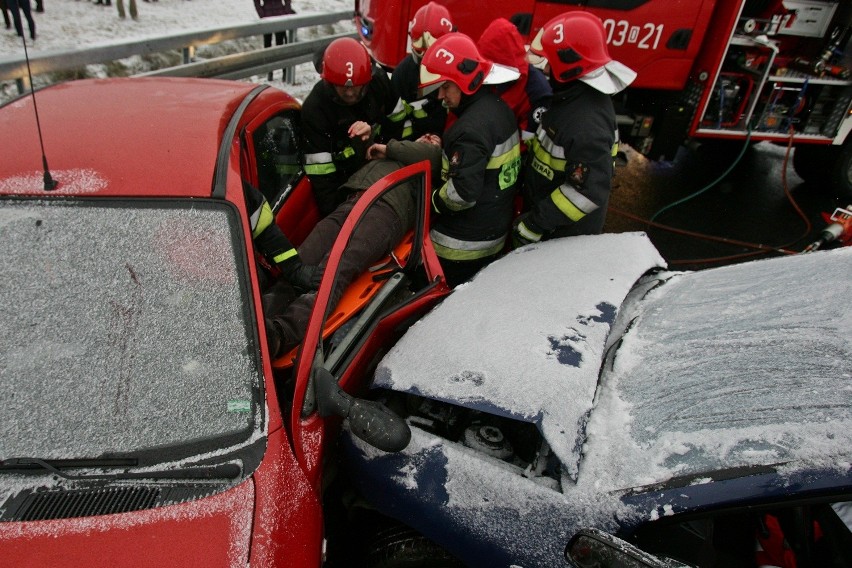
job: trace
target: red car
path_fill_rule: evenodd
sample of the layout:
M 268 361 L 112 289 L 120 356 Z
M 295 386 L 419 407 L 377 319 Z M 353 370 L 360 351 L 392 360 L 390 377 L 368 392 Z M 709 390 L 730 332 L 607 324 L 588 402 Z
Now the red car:
M 407 441 L 407 426 L 377 402 L 357 398 L 379 356 L 414 320 L 449 293 L 427 235 L 429 168 L 419 163 L 387 177 L 364 194 L 338 239 L 320 287 L 308 332 L 294 363 L 270 360 L 263 321 L 260 285 L 242 183 L 247 181 L 263 190 L 288 235 L 298 244 L 319 217 L 298 157 L 299 102 L 280 90 L 247 83 L 201 79 L 134 78 L 71 82 L 47 88 L 0 106 L 0 240 L 4 244 L 0 283 L 0 393 L 0 558 L 8 566 L 288 566 L 320 566 L 324 557 L 323 466 L 341 417 L 378 448 L 394 449 Z M 407 258 L 349 296 L 363 296 L 337 315 L 327 303 L 340 257 L 362 214 L 383 192 L 408 175 L 419 179 L 421 205 Z M 326 321 L 326 314 L 349 321 L 349 325 Z

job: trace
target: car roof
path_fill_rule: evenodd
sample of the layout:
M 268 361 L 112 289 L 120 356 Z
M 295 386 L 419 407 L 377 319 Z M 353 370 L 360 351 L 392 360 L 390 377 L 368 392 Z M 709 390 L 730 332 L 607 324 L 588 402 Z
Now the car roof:
M 43 187 L 42 155 L 36 117 L 41 127 L 44 151 L 51 175 L 60 184 L 54 193 L 150 196 L 209 196 L 221 134 L 235 110 L 256 85 L 232 81 L 186 78 L 121 78 L 74 81 L 55 85 L 35 92 L 35 107 L 32 95 L 25 95 L 0 108 L 0 156 L 0 194 L 40 192 Z

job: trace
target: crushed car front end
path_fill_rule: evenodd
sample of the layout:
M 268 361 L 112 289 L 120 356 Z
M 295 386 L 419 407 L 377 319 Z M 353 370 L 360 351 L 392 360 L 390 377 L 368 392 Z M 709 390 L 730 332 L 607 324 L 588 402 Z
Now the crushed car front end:
M 521 249 L 490 266 L 412 328 L 380 365 L 374 383 L 412 426 L 412 442 L 402 454 L 384 454 L 350 440 L 348 446 L 353 479 L 372 507 L 428 537 L 469 566 L 564 566 L 564 546 L 579 529 L 591 527 L 632 539 L 667 557 L 680 537 L 697 532 L 687 523 L 697 520 L 719 528 L 734 514 L 742 527 L 761 520 L 742 512 L 756 507 L 790 516 L 794 501 L 822 512 L 851 498 L 852 396 L 847 362 L 852 359 L 852 314 L 843 299 L 850 295 L 850 252 L 776 259 L 693 273 L 669 272 L 644 234 L 568 238 Z M 748 541 L 754 554 L 753 526 L 737 542 Z M 704 550 L 713 539 L 704 533 Z M 839 528 L 837 543 L 847 538 Z

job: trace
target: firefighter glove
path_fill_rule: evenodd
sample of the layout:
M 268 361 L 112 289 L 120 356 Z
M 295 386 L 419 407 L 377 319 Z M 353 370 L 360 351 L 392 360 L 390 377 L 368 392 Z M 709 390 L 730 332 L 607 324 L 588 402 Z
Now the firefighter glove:
M 527 244 L 534 243 L 540 241 L 545 231 L 532 221 L 530 213 L 524 213 L 517 218 L 513 225 L 512 238 L 513 248 L 518 248 Z

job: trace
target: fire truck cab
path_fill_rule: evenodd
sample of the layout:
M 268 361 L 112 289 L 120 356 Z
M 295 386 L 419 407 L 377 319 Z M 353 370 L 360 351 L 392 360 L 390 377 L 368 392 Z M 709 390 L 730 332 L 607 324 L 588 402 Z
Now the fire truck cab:
M 851 127 L 852 78 L 846 48 L 852 26 L 852 3 L 831 0 L 435 0 L 448 8 L 458 29 L 476 40 L 493 18 L 504 17 L 514 22 L 528 42 L 551 17 L 569 10 L 587 10 L 599 16 L 604 22 L 611 55 L 639 73 L 636 81 L 616 98 L 622 139 L 651 159 L 672 159 L 680 146 L 690 140 L 725 140 L 744 144 L 766 140 L 795 146 L 793 163 L 798 174 L 807 181 L 831 186 L 842 195 L 852 195 L 852 144 L 848 143 Z M 391 69 L 406 55 L 408 21 L 427 0 L 355 0 L 356 22 L 361 39 L 379 63 Z

